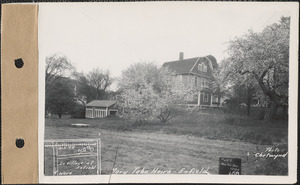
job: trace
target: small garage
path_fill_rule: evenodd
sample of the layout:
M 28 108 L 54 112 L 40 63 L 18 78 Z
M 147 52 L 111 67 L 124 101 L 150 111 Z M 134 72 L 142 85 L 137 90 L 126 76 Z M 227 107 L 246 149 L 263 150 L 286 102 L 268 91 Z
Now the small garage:
M 86 103 L 85 117 L 88 118 L 102 118 L 106 117 L 110 115 L 117 115 L 118 113 L 118 111 L 116 107 L 116 101 L 112 100 L 94 100 L 87 104 Z

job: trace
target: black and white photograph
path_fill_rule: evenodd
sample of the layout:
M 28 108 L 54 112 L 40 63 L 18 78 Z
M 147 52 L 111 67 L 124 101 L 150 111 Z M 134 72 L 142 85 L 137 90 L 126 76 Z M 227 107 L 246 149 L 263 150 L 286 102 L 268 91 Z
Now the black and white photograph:
M 296 179 L 297 149 L 298 37 L 299 5 L 294 3 L 280 2 L 256 3 L 208 2 L 102 2 L 100 3 L 40 3 L 38 23 L 39 55 L 39 166 L 40 182 L 159 182 L 216 182 L 289 183 Z

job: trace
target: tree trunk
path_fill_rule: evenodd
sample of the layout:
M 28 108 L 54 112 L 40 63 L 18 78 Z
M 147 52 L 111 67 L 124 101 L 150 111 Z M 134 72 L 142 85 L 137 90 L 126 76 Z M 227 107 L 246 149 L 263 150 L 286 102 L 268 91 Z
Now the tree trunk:
M 160 120 L 161 123 L 166 123 L 168 121 L 162 116 L 164 115 L 161 115 L 157 116 Z
M 276 102 L 272 102 L 271 104 L 270 111 L 270 120 L 272 120 L 276 117 L 275 116 L 277 113 L 278 104 Z
M 58 115 L 61 120 L 62 115 L 60 112 Z
M 267 107 L 265 111 L 264 118 L 265 122 L 269 123 L 270 121 L 270 109 L 268 108 Z
M 272 119 L 273 121 L 277 112 L 278 104 L 274 101 L 272 101 L 270 106 L 269 109 L 268 108 L 265 114 L 265 120 L 268 122 L 272 121 Z
M 250 104 L 247 104 L 247 116 L 250 117 Z
M 166 123 L 168 121 L 164 119 L 163 120 L 162 118 L 161 123 Z

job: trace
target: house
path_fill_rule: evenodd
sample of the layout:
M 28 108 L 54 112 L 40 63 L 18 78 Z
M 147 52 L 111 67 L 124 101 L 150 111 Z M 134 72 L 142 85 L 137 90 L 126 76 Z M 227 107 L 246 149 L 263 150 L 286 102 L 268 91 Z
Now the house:
M 108 116 L 109 115 L 115 115 L 119 112 L 118 111 L 116 107 L 116 101 L 112 100 L 94 100 L 87 104 L 86 103 L 85 117 L 88 118 L 103 118 Z
M 211 107 L 220 107 L 220 98 L 219 94 L 213 92 L 213 83 L 215 79 L 212 72 L 218 68 L 218 64 L 216 59 L 211 55 L 203 57 L 197 57 L 193 58 L 183 59 L 183 53 L 181 52 L 178 60 L 164 63 L 163 66 L 168 68 L 175 73 L 177 79 L 182 82 L 185 87 L 196 86 L 199 90 L 198 94 L 195 94 L 193 98 L 187 103 L 192 106 Z

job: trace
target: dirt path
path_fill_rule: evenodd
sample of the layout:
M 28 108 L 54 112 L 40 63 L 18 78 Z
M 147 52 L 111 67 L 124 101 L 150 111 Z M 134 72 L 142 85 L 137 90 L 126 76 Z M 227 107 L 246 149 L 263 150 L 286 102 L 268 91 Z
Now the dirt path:
M 156 133 L 119 132 L 89 128 L 59 127 L 46 127 L 45 139 L 52 139 L 75 138 L 101 138 L 102 174 L 108 174 L 112 173 L 113 168 L 119 172 L 123 172 L 129 174 L 140 172 L 139 174 L 154 172 L 153 170 L 158 169 L 165 173 L 181 173 L 188 172 L 192 170 L 207 170 L 210 174 L 218 174 L 219 157 L 242 158 L 242 174 L 253 174 L 251 168 L 256 160 L 252 154 L 249 158 L 249 162 L 247 164 L 247 153 L 260 152 L 265 150 L 266 145 L 256 145 L 247 143 L 204 139 L 196 137 L 184 135 L 179 135 Z M 114 159 L 117 154 L 116 161 Z

